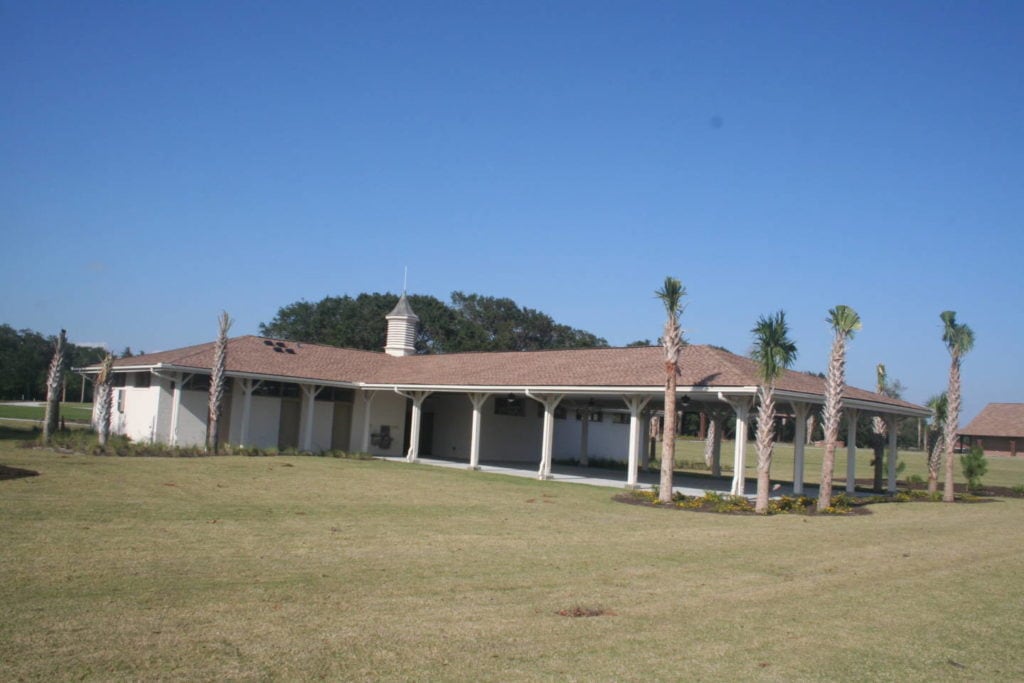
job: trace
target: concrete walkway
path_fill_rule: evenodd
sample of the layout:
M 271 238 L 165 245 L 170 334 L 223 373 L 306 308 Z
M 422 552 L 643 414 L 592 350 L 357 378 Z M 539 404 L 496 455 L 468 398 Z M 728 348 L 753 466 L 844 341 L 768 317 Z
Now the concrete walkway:
M 589 485 L 620 489 L 626 489 L 626 471 L 589 467 L 561 465 L 552 466 L 551 481 Z M 673 491 L 690 496 L 702 496 L 707 491 L 729 494 L 731 486 L 731 476 L 717 478 L 706 475 L 676 472 L 673 478 Z M 539 464 L 515 463 L 482 463 L 479 471 L 483 472 L 536 479 L 538 475 Z M 419 464 L 468 470 L 468 462 L 421 457 L 417 460 Z M 641 470 L 638 474 L 638 484 L 640 489 L 651 489 L 659 483 L 660 472 Z M 792 482 L 772 483 L 777 489 L 772 491 L 772 497 L 792 494 Z M 756 493 L 756 479 L 746 478 L 745 495 L 752 500 Z M 817 497 L 817 486 L 805 485 L 805 495 Z M 400 463 L 406 462 L 404 457 L 381 457 L 382 460 Z

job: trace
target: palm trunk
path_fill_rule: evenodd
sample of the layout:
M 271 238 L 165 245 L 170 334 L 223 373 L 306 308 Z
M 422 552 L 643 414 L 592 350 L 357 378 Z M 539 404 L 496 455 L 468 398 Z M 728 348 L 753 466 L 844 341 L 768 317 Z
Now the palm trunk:
M 837 332 L 833 342 L 826 382 L 825 404 L 822 415 L 825 441 L 825 452 L 822 464 L 822 474 L 817 509 L 822 510 L 831 506 L 832 489 L 836 447 L 842 411 L 842 392 L 845 382 L 845 337 Z
M 759 401 L 757 434 L 756 438 L 758 451 L 757 476 L 757 493 L 755 507 L 755 512 L 761 514 L 767 514 L 768 510 L 770 479 L 770 470 L 774 440 L 774 423 L 775 417 L 774 394 L 774 384 L 759 386 Z
M 932 450 L 928 456 L 928 489 L 929 494 L 933 494 L 937 493 L 938 485 L 938 473 L 940 464 L 945 450 L 944 445 L 944 437 L 941 431 L 936 436 L 935 443 Z
M 66 340 L 66 331 L 62 329 L 56 341 L 55 351 L 50 363 L 47 381 L 47 393 L 43 435 L 43 442 L 48 444 L 58 427 L 60 407 L 60 392 L 62 384 L 64 365 L 64 359 Z
M 231 320 L 226 312 L 222 312 L 219 318 L 219 332 L 214 351 L 214 356 L 211 371 L 207 441 L 206 450 L 214 454 L 218 453 L 219 445 L 220 423 L 224 393 L 227 352 L 227 334 L 231 324 Z
M 707 424 L 705 429 L 704 448 L 704 459 L 705 465 L 709 470 L 712 468 L 714 457 L 714 446 L 716 431 L 716 427 L 715 420 L 712 418 Z
M 664 503 L 672 503 L 672 495 L 676 425 L 676 381 L 677 363 L 670 361 L 666 361 L 666 380 L 662 450 L 659 500 Z
M 944 435 L 945 461 L 945 472 L 943 502 L 954 502 L 954 453 L 958 427 L 961 400 L 960 371 L 960 355 L 954 354 L 951 361 L 948 392 L 948 404 Z
M 873 486 L 874 490 L 879 492 L 883 490 L 883 477 L 887 428 L 885 422 L 881 417 L 876 416 L 872 418 L 872 429 L 873 433 L 872 444 L 874 456 L 872 464 L 874 468 L 873 475 Z
M 109 439 L 112 398 L 112 374 L 113 356 L 108 353 L 103 361 L 101 370 L 97 379 L 94 396 L 97 404 L 96 418 L 97 422 L 96 427 L 98 438 L 98 443 L 101 448 L 105 448 Z

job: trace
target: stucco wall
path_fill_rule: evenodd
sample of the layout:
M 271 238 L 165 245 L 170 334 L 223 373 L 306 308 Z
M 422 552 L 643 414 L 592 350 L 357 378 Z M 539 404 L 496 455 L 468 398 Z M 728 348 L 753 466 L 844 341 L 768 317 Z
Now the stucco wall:
M 402 448 L 404 441 L 406 407 L 408 399 L 395 393 L 386 391 L 378 391 L 371 404 L 370 415 L 370 434 L 379 433 L 380 427 L 384 425 L 390 427 L 391 447 L 385 450 L 378 445 L 370 444 L 369 451 L 372 455 L 403 456 Z M 358 391 L 352 409 L 352 429 L 349 450 L 355 452 L 362 451 L 364 408 L 365 403 Z

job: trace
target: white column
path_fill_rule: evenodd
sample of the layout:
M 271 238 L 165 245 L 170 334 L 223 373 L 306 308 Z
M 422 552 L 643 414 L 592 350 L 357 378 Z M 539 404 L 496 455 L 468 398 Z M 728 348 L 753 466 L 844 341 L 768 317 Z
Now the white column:
M 243 392 L 243 398 L 242 415 L 239 439 L 239 446 L 245 446 L 249 445 L 249 434 L 251 418 L 251 406 L 253 393 L 264 381 L 255 381 L 251 379 L 241 379 L 241 385 Z
M 410 440 L 409 447 L 406 458 L 408 462 L 416 462 L 418 458 L 422 409 L 423 401 L 432 393 L 428 391 L 414 391 L 407 394 L 412 401 L 412 408 L 410 426 Z
M 541 403 L 544 407 L 544 418 L 542 439 L 541 460 L 538 475 L 538 479 L 551 479 L 551 474 L 554 424 L 554 413 L 555 409 L 564 396 L 560 395 L 536 395 L 527 391 L 527 396 Z
M 180 409 L 182 398 L 182 385 L 193 374 L 185 375 L 182 373 L 175 373 L 174 388 L 172 398 L 172 409 L 169 439 L 169 444 L 173 446 L 177 445 L 178 437 L 178 429 Z
M 858 413 L 853 409 L 846 409 L 847 427 L 847 467 L 846 490 L 849 493 L 854 493 L 855 489 L 856 467 L 856 433 Z
M 370 449 L 371 435 L 371 410 L 372 402 L 376 395 L 376 391 L 365 390 L 361 390 L 361 395 L 363 402 L 363 415 L 361 452 L 365 453 L 369 453 Z
M 308 452 L 312 451 L 312 440 L 314 424 L 315 408 L 315 397 L 325 388 L 310 384 L 300 384 L 303 395 L 303 402 L 302 406 L 303 416 L 303 428 L 304 432 L 302 440 L 302 450 Z
M 795 495 L 804 495 L 804 481 L 805 449 L 807 418 L 811 405 L 801 402 L 792 402 L 792 407 L 794 412 L 795 428 L 793 445 L 794 449 L 794 460 L 793 491 Z
M 898 423 L 896 417 L 892 415 L 887 415 L 886 419 L 889 442 L 888 475 L 888 493 L 895 494 L 897 490 L 896 483 L 896 474 L 898 453 L 897 452 Z
M 745 455 L 747 435 L 747 422 L 753 402 L 752 397 L 742 396 L 729 397 L 719 391 L 718 395 L 719 399 L 729 404 L 733 409 L 736 415 L 736 430 L 734 450 L 734 473 L 731 488 L 731 495 L 744 495 L 745 471 Z
M 638 484 L 638 469 L 642 443 L 643 431 L 641 421 L 642 411 L 649 401 L 649 397 L 630 396 L 623 399 L 630 411 L 630 422 L 627 479 L 627 488 L 636 488 Z
M 479 470 L 480 438 L 482 411 L 483 406 L 490 395 L 486 393 L 470 393 L 468 396 L 473 406 L 471 432 L 470 457 L 469 469 Z
M 581 466 L 589 466 L 589 461 L 588 453 L 589 447 L 589 427 L 591 412 L 589 404 L 582 410 L 581 421 L 580 452 L 579 462 Z

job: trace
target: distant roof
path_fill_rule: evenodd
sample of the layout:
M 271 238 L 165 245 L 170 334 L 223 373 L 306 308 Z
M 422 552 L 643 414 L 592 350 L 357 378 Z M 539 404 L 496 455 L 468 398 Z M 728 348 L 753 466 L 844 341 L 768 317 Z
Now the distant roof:
M 387 317 L 399 316 L 416 318 L 418 321 L 418 317 L 413 311 L 405 294 L 403 292 L 394 309 L 389 313 Z
M 664 384 L 664 351 L 659 347 L 598 348 L 523 352 L 478 352 L 395 357 L 382 353 L 250 336 L 229 339 L 226 370 L 231 374 L 274 377 L 383 388 L 396 386 L 437 389 L 462 387 L 505 391 L 518 388 L 641 389 L 657 392 Z M 678 386 L 710 391 L 755 387 L 759 382 L 755 361 L 708 345 L 688 345 L 681 354 Z M 207 371 L 212 367 L 214 343 L 115 360 L 115 368 L 123 369 L 162 366 L 174 369 Z M 824 395 L 824 379 L 803 372 L 786 371 L 776 384 L 778 391 L 805 395 L 814 403 Z M 843 395 L 848 399 L 905 410 L 895 412 L 927 414 L 923 407 L 848 385 Z
M 969 436 L 1016 437 L 1024 437 L 1024 403 L 989 403 L 967 426 L 959 430 L 960 434 Z

